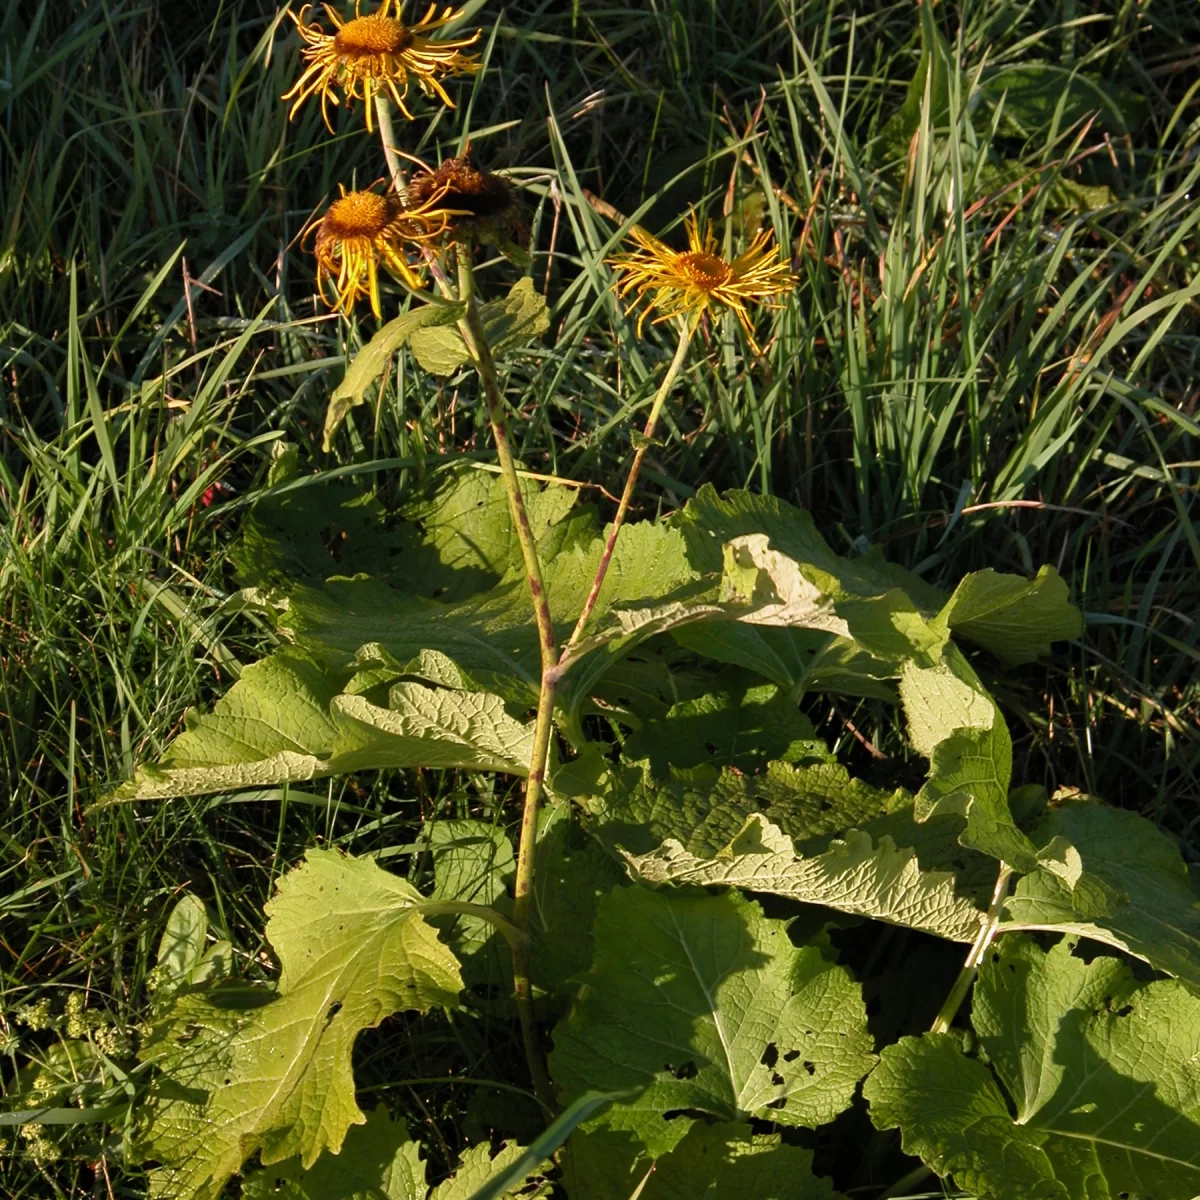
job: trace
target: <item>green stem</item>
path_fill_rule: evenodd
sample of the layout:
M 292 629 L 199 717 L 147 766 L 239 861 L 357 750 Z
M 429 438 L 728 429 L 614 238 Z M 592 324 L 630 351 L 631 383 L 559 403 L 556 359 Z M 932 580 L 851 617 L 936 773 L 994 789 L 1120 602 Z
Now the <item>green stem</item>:
M 497 374 L 479 310 L 471 261 L 472 249 L 469 243 L 456 247 L 459 277 L 459 299 L 466 309 L 458 324 L 480 379 L 530 590 L 538 635 L 541 663 L 541 684 L 519 841 L 514 900 L 513 922 L 526 938 L 513 945 L 514 989 L 526 1055 L 536 1095 L 543 1104 L 553 1106 L 553 1094 L 538 1042 L 532 992 L 530 947 L 528 936 L 531 914 L 538 811 L 543 791 L 551 737 L 557 675 L 558 649 L 533 529 L 527 513 L 511 449 Z
M 425 901 L 420 906 L 421 916 L 454 915 L 475 916 L 491 924 L 509 943 L 510 947 L 515 947 L 522 941 L 527 939 L 527 935 L 513 923 L 490 907 L 466 901 Z
M 965 962 L 931 1028 L 932 1033 L 944 1033 L 949 1029 L 976 975 L 978 968 L 998 930 L 1003 907 L 1007 897 L 1009 883 L 1015 869 L 1001 861 L 999 874 L 983 926 L 971 949 Z
M 564 661 L 583 636 L 596 604 L 614 552 L 617 540 L 630 504 L 645 454 L 650 445 L 662 407 L 683 366 L 690 343 L 691 334 L 687 324 L 681 321 L 679 325 L 679 340 L 674 356 L 656 393 L 632 463 L 613 523 L 610 529 L 591 588 L 572 633 L 563 650 Z
M 407 187 L 394 133 L 391 101 L 380 92 L 374 95 L 374 106 L 379 128 L 381 142 L 393 187 L 403 202 L 407 202 Z M 421 244 L 418 249 L 444 297 L 453 300 L 453 294 L 436 255 L 427 245 Z
M 384 94 L 377 92 L 374 98 L 375 111 L 379 127 L 380 137 L 386 162 L 393 186 L 403 201 L 406 197 L 407 190 L 398 153 L 391 116 L 391 102 Z

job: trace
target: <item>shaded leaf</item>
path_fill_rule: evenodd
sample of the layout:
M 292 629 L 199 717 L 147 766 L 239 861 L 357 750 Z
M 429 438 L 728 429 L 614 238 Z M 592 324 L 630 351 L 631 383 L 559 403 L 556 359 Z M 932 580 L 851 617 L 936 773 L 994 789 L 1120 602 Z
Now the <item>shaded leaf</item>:
M 725 1200 L 736 1195 L 751 1200 L 841 1200 L 829 1180 L 812 1174 L 812 1151 L 785 1144 L 779 1134 L 753 1134 L 748 1124 L 733 1122 L 708 1124 L 696 1121 L 676 1148 L 654 1161 L 644 1155 L 631 1137 L 602 1128 L 580 1133 L 572 1138 L 565 1176 L 571 1200 L 628 1200 L 645 1178 L 638 1200 Z
M 1033 63 L 1006 67 L 987 76 L 981 87 L 982 96 L 990 108 L 1003 102 L 1003 120 L 1008 132 L 1031 136 L 1050 128 L 1057 114 L 1059 130 L 1064 129 L 1093 113 L 1098 113 L 1101 127 L 1114 134 L 1127 134 L 1143 120 L 1146 109 L 1145 99 L 1130 89 L 1072 69 L 1047 63 Z
M 242 1184 L 242 1200 L 426 1200 L 425 1166 L 418 1143 L 410 1140 L 404 1120 L 393 1122 L 382 1105 L 366 1116 L 366 1124 L 350 1128 L 339 1154 L 323 1153 L 306 1172 L 298 1157 L 249 1173 Z
M 706 763 L 719 767 L 735 767 L 745 772 L 763 769 L 769 760 L 796 762 L 811 758 L 829 761 L 831 755 L 806 716 L 797 709 L 795 702 L 773 685 L 747 687 L 734 681 L 726 689 L 673 705 L 663 720 L 649 720 L 626 739 L 622 755 L 632 759 L 648 758 L 656 774 L 667 775 L 671 766 L 686 768 Z
M 567 1099 L 591 1089 L 642 1088 L 638 1098 L 612 1106 L 596 1123 L 632 1133 L 653 1157 L 668 1152 L 682 1140 L 693 1121 L 665 1114 L 688 1110 L 731 1120 L 753 1115 L 788 1125 L 817 1126 L 847 1107 L 858 1080 L 874 1061 L 859 989 L 846 971 L 826 961 L 817 947 L 793 947 L 786 934 L 787 923 L 764 918 L 757 904 L 732 892 L 717 896 L 623 888 L 602 900 L 595 924 L 596 956 L 588 990 L 555 1031 L 550 1072 Z

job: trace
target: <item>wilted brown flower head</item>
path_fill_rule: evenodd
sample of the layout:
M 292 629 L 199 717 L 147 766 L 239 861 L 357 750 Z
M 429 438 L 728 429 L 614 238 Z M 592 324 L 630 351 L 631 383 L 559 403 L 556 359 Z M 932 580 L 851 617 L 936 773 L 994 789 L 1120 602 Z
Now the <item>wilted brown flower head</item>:
M 493 244 L 504 250 L 523 237 L 523 226 L 518 205 L 512 189 L 504 178 L 475 167 L 468 151 L 460 157 L 445 160 L 434 170 L 426 170 L 415 175 L 408 187 L 407 204 L 415 209 L 430 202 L 453 214 L 448 220 L 447 235 L 453 241 L 473 240 L 481 244 Z

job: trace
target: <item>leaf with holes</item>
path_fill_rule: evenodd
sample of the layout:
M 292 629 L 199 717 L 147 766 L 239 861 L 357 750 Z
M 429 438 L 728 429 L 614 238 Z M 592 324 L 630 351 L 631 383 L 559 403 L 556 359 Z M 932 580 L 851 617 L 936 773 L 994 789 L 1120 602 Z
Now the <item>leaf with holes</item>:
M 817 947 L 795 947 L 787 936 L 787 922 L 766 919 L 757 904 L 732 892 L 717 896 L 631 887 L 618 889 L 601 901 L 595 925 L 595 961 L 587 989 L 570 1015 L 556 1026 L 549 1069 L 566 1102 L 589 1090 L 642 1089 L 636 1099 L 614 1105 L 590 1124 L 629 1132 L 652 1157 L 671 1151 L 686 1134 L 693 1118 L 673 1114 L 686 1109 L 729 1121 L 754 1116 L 782 1124 L 815 1127 L 847 1108 L 858 1081 L 874 1061 L 859 987 L 844 969 L 827 961 Z

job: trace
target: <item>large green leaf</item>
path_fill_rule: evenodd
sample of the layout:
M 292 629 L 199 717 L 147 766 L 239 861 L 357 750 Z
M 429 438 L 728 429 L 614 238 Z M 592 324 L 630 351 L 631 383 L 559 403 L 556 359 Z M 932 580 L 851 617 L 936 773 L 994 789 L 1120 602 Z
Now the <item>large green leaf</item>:
M 369 571 L 387 578 L 400 562 L 420 551 L 420 533 L 411 523 L 389 526 L 382 504 L 355 479 L 302 474 L 297 446 L 274 442 L 265 492 L 254 504 L 243 522 L 239 537 L 230 550 L 238 581 L 244 588 L 288 587 L 300 579 L 323 579 L 330 575 Z
M 1049 653 L 1053 642 L 1077 638 L 1083 633 L 1083 618 L 1079 610 L 1069 602 L 1066 584 L 1052 566 L 1043 566 L 1033 580 L 998 573 L 990 569 L 971 573 L 964 577 L 936 619 L 935 624 L 943 625 L 956 635 L 986 647 L 1008 666 L 1017 666 Z
M 854 829 L 834 841 L 824 853 L 811 856 L 798 855 L 793 840 L 759 814 L 753 814 L 735 838 L 711 857 L 699 858 L 672 838 L 650 854 L 626 856 L 630 869 L 641 880 L 653 884 L 723 885 L 825 906 L 854 915 L 871 917 L 957 941 L 972 942 L 980 931 L 984 916 L 969 895 L 961 895 L 954 875 L 944 871 L 923 871 L 913 850 L 898 847 L 885 835 L 876 845 L 868 835 Z
M 749 534 L 766 534 L 775 550 L 814 569 L 817 579 L 836 580 L 836 585 L 825 589 L 869 598 L 898 588 L 911 596 L 918 609 L 932 616 L 946 602 L 945 594 L 911 572 L 884 560 L 875 547 L 862 558 L 848 559 L 835 554 L 817 530 L 811 514 L 775 497 L 734 490 L 720 494 L 706 483 L 672 521 L 686 539 L 689 558 L 698 572 L 706 573 L 722 571 L 724 544 Z
M 1049 844 L 1039 854 L 1039 869 L 1019 879 L 1003 913 L 1004 926 L 1034 930 L 1055 930 L 1087 936 L 1126 951 L 1179 978 L 1194 993 L 1200 996 L 1200 900 L 1175 842 L 1142 816 L 1081 798 L 1054 808 L 1034 832 Z
M 1062 941 L 1046 954 L 1029 939 L 1007 935 L 989 955 L 976 982 L 973 1020 L 991 1067 L 965 1056 L 953 1036 L 928 1034 L 889 1046 L 863 1088 L 875 1124 L 882 1129 L 900 1125 L 905 1149 L 984 1200 L 1030 1197 L 1039 1200 L 1113 1200 L 1118 1196 L 1187 1200 L 1200 1191 L 1200 1001 L 1174 981 L 1139 983 L 1119 961 L 1101 958 L 1087 964 L 1072 955 L 1073 941 Z
M 488 1143 L 469 1147 L 463 1152 L 456 1175 L 431 1190 L 426 1185 L 426 1168 L 419 1143 L 410 1139 L 404 1121 L 393 1123 L 382 1106 L 367 1117 L 366 1124 L 349 1130 L 340 1154 L 323 1153 L 307 1171 L 298 1157 L 248 1174 L 242 1185 L 243 1200 L 471 1200 L 479 1188 L 518 1159 L 522 1153 L 522 1147 L 504 1144 L 493 1157 Z M 517 1195 L 515 1191 L 505 1191 L 506 1196 Z
M 618 849 L 645 854 L 672 837 L 693 855 L 715 857 L 742 829 L 749 814 L 759 813 L 794 839 L 807 840 L 846 830 L 907 801 L 907 793 L 878 790 L 850 776 L 841 764 L 820 762 L 798 765 L 771 763 L 763 775 L 747 776 L 734 769 L 719 770 L 710 766 L 672 770 L 666 779 L 657 779 L 646 764 L 599 771 L 594 778 L 577 777 L 570 781 L 570 792 L 589 814 L 588 829 L 614 854 Z
M 1012 768 L 1012 742 L 1002 715 L 963 655 L 953 643 L 948 643 L 932 666 L 910 659 L 903 666 L 899 687 L 911 742 L 918 752 L 930 759 L 929 777 L 916 797 L 915 816 L 919 822 L 939 813 L 962 813 L 967 821 L 960 839 L 964 845 L 995 857 L 1023 871 L 1036 867 L 1036 849 L 1015 822 L 1007 802 Z
M 673 705 L 663 719 L 647 721 L 628 738 L 623 747 L 624 756 L 631 759 L 647 758 L 657 775 L 668 775 L 671 766 L 686 768 L 706 763 L 719 767 L 733 767 L 746 773 L 764 768 L 768 761 L 798 762 L 806 759 L 831 760 L 828 749 L 818 736 L 808 717 L 798 711 L 795 701 L 771 684 L 748 688 L 742 680 L 730 680 L 723 689 Z
M 276 896 L 268 905 L 267 936 L 280 959 L 278 989 L 230 985 L 180 995 L 155 1024 L 140 1057 L 157 1068 L 144 1109 L 146 1124 L 139 1146 L 140 1158 L 160 1164 L 152 1174 L 152 1196 L 173 1200 L 216 1200 L 226 1182 L 256 1150 L 267 1165 L 296 1156 L 309 1168 L 323 1151 L 338 1152 L 350 1127 L 366 1120 L 356 1104 L 350 1057 L 357 1034 L 395 1012 L 457 1006 L 461 982 L 457 962 L 421 914 L 425 903 L 413 887 L 367 860 L 350 859 L 334 851 L 310 850 L 304 863 L 281 878 Z
M 573 994 L 578 983 L 585 980 L 594 955 L 593 922 L 601 899 L 628 879 L 620 864 L 578 828 L 565 803 L 548 806 L 538 837 L 533 893 L 534 897 L 530 931 L 533 985 L 542 995 Z
M 779 1134 L 754 1134 L 748 1124 L 737 1122 L 694 1123 L 676 1148 L 652 1161 L 629 1135 L 601 1128 L 575 1134 L 563 1173 L 571 1200 L 627 1200 L 636 1193 L 638 1200 L 724 1200 L 739 1196 L 749 1200 L 842 1200 L 828 1179 L 812 1174 L 812 1151 L 783 1143 Z
M 337 693 L 336 678 L 294 651 L 283 651 L 249 667 L 209 714 L 189 714 L 187 730 L 172 743 L 160 763 L 140 767 L 135 776 L 112 793 L 111 800 L 145 800 L 299 781 L 352 770 L 418 766 L 501 771 L 518 775 L 526 774 L 532 750 L 532 726 L 510 717 L 500 696 L 404 681 L 390 687 L 387 708 L 372 703 L 363 695 Z
M 502 828 L 478 819 L 435 820 L 426 826 L 425 834 L 430 849 L 434 874 L 434 884 L 430 899 L 462 901 L 494 907 L 508 915 L 507 889 L 515 873 L 515 858 L 511 843 Z M 503 969 L 510 952 L 492 924 L 474 915 L 433 918 L 432 923 L 445 931 L 447 942 L 461 963 L 464 981 L 468 988 L 487 985 L 494 976 L 504 977 Z
M 710 621 L 699 624 L 680 626 L 670 631 L 673 638 L 681 645 L 702 656 L 752 670 L 798 698 L 810 691 L 876 698 L 895 703 L 895 688 L 886 682 L 897 675 L 894 661 L 875 657 L 850 639 L 816 630 L 748 624 L 734 621 Z
M 754 1116 L 784 1124 L 814 1126 L 830 1120 L 849 1105 L 856 1083 L 874 1061 L 859 989 L 845 970 L 828 962 L 817 947 L 794 947 L 787 936 L 787 922 L 766 919 L 756 903 L 731 892 L 718 896 L 623 887 L 601 902 L 595 925 L 595 961 L 587 989 L 568 1018 L 556 1026 L 550 1072 L 567 1100 L 592 1089 L 642 1088 L 636 1099 L 614 1105 L 595 1123 L 632 1133 L 652 1157 L 668 1152 L 682 1140 L 693 1121 L 668 1114 L 690 1109 L 729 1121 Z
M 323 589 L 296 588 L 280 624 L 299 646 L 333 669 L 348 669 L 361 646 L 375 642 L 402 663 L 426 649 L 446 654 L 483 686 L 513 701 L 535 703 L 540 675 L 540 660 L 528 585 L 523 572 L 513 571 L 494 587 L 455 604 L 425 600 L 365 578 L 330 580 Z M 595 612 L 597 623 L 609 626 L 563 683 L 559 696 L 568 708 L 579 703 L 599 674 L 650 632 L 633 618 L 627 630 L 610 612 L 643 612 L 625 607 L 693 589 L 698 579 L 685 560 L 681 535 L 660 524 L 644 523 L 627 526 L 617 544 Z M 603 539 L 597 537 L 562 545 L 545 563 L 544 578 L 559 637 L 566 638 L 588 593 L 603 547 Z
M 296 446 L 274 451 L 266 494 L 253 505 L 232 553 L 241 584 L 259 587 L 270 585 L 289 591 L 298 582 L 367 573 L 410 594 L 448 602 L 464 599 L 495 584 L 522 561 L 503 478 L 482 466 L 466 466 L 438 477 L 433 485 L 408 499 L 392 521 L 372 492 L 362 490 L 355 480 L 301 474 Z M 568 520 L 579 489 L 521 480 L 523 498 L 541 553 L 551 557 L 567 534 L 597 535 L 590 514 L 583 512 Z
M 403 507 L 405 518 L 419 527 L 423 534 L 420 552 L 407 556 L 407 578 L 398 582 L 403 589 L 445 602 L 460 600 L 495 583 L 523 564 L 504 479 L 498 474 L 479 469 L 462 472 L 432 496 L 411 501 Z M 577 501 L 580 489 L 550 484 L 542 487 L 530 480 L 521 480 L 522 494 L 531 528 L 544 556 L 554 550 L 555 532 Z
M 135 777 L 114 790 L 113 800 L 161 798 L 311 779 L 318 774 L 330 755 L 337 730 L 329 708 L 338 690 L 337 683 L 306 658 L 292 654 L 277 654 L 245 668 L 241 677 L 208 715 L 188 712 L 185 731 L 173 741 L 159 764 L 139 766 Z

